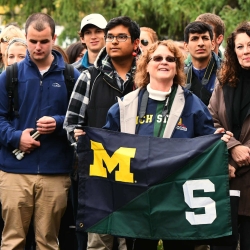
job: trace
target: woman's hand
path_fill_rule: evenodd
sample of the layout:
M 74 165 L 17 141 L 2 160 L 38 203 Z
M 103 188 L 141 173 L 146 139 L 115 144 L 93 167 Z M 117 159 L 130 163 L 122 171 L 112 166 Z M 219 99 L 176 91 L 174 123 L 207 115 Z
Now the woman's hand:
M 77 141 L 78 141 L 78 137 L 81 135 L 85 135 L 86 133 L 81 129 L 74 129 L 74 136 L 76 140 Z
M 222 137 L 221 136 L 221 140 L 222 140 L 227 143 L 228 143 L 230 139 L 233 135 L 233 133 L 229 131 L 225 131 L 225 129 L 223 128 L 218 128 L 215 132 L 214 134 L 223 133 L 224 133 Z
M 241 145 L 237 145 L 231 149 L 231 154 L 233 159 L 240 167 L 248 165 L 250 165 L 250 150 L 247 146 Z

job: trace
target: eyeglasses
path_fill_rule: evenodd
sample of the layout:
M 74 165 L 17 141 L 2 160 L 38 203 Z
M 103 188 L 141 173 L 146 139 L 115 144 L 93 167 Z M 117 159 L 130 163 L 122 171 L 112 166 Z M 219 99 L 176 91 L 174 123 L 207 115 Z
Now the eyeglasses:
M 149 43 L 150 42 L 146 39 L 141 39 L 141 43 L 143 46 L 147 46 Z
M 1 42 L 4 43 L 9 42 L 10 38 L 6 36 L 1 38 Z
M 149 59 L 149 61 L 152 60 L 156 62 L 159 62 L 163 61 L 164 57 L 160 55 L 156 56 L 153 56 L 153 57 Z M 176 62 L 176 58 L 171 56 L 166 56 L 165 58 L 165 62 L 166 61 L 171 63 Z
M 112 42 L 114 39 L 115 37 L 117 41 L 120 42 L 124 42 L 129 38 L 131 38 L 131 36 L 128 36 L 124 34 L 121 34 L 116 36 L 109 34 L 106 36 L 105 37 L 106 42 Z

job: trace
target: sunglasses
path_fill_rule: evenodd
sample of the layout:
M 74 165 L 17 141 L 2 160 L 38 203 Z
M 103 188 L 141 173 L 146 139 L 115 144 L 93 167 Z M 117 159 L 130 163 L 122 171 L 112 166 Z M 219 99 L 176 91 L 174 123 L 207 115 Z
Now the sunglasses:
M 150 61 L 151 59 L 155 62 L 159 62 L 163 61 L 164 57 L 159 55 L 158 56 L 154 56 L 148 60 Z M 166 61 L 171 63 L 176 62 L 176 58 L 171 56 L 166 56 L 165 58 L 165 62 Z
M 10 39 L 8 39 L 10 38 L 6 36 L 1 38 L 1 42 L 4 43 L 9 42 Z
M 147 46 L 149 43 L 150 42 L 146 39 L 141 39 L 141 43 L 143 46 Z

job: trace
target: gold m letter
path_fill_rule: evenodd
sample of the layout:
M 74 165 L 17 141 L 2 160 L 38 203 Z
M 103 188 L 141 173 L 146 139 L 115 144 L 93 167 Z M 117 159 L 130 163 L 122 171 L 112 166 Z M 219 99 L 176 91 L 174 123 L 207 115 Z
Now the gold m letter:
M 131 158 L 134 158 L 136 152 L 136 148 L 129 148 L 121 147 L 115 151 L 111 157 L 108 154 L 101 143 L 97 142 L 91 140 L 91 149 L 92 149 L 94 153 L 94 157 L 93 164 L 90 165 L 90 171 L 89 175 L 92 176 L 97 176 L 107 178 L 107 170 L 110 174 L 115 168 L 119 163 L 119 170 L 115 170 L 115 181 L 125 182 L 129 183 L 133 183 L 134 181 L 134 174 L 130 172 L 130 164 Z M 108 169 L 106 169 L 103 165 L 104 161 Z

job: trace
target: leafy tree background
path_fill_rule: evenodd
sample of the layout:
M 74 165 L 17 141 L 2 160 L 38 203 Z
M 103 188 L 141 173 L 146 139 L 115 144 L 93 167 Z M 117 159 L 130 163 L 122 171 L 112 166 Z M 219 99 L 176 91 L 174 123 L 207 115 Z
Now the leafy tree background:
M 207 12 L 215 13 L 221 17 L 225 23 L 226 27 L 226 31 L 225 38 L 242 21 L 248 20 L 249 16 L 250 0 L 195 0 L 130 0 L 67 0 L 0 0 L 0 8 L 1 20 L 3 25 L 12 22 L 17 22 L 21 27 L 29 15 L 35 12 L 43 12 L 52 16 L 58 25 L 64 26 L 64 31 L 59 37 L 59 44 L 67 37 L 70 39 L 78 38 L 77 32 L 79 31 L 81 19 L 86 15 L 93 13 L 100 13 L 108 20 L 114 17 L 122 15 L 127 15 L 137 22 L 141 26 L 145 26 L 153 28 L 161 39 L 166 38 L 177 40 L 183 40 L 183 31 L 185 27 L 189 22 L 194 21 L 199 14 Z

